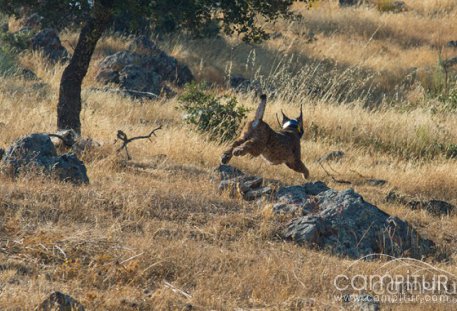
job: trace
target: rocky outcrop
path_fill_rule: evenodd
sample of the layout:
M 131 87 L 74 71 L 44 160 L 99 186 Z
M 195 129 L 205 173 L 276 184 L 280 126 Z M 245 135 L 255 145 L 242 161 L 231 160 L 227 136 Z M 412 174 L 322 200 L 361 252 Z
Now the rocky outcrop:
M 434 243 L 421 237 L 408 223 L 398 218 L 389 215 L 370 203 L 364 201 L 363 197 L 358 194 L 351 189 L 340 191 L 330 189 L 317 195 L 312 203 L 315 207 L 313 211 L 309 213 L 304 207 L 303 216 L 292 220 L 282 232 L 283 238 L 292 240 L 299 244 L 304 244 L 322 249 L 327 249 L 335 254 L 355 259 L 371 254 L 386 254 L 397 257 L 406 255 L 410 257 L 419 258 L 430 255 L 434 252 Z
M 271 207 L 275 214 L 287 214 L 295 217 L 281 229 L 280 236 L 286 240 L 290 240 L 302 245 L 306 245 L 329 251 L 333 254 L 354 259 L 375 253 L 418 258 L 434 254 L 435 246 L 433 242 L 420 236 L 418 232 L 405 221 L 386 213 L 377 207 L 365 201 L 362 196 L 351 189 L 337 191 L 329 188 L 321 181 L 289 186 L 273 180 L 266 180 L 261 177 L 247 175 L 235 168 L 222 164 L 216 171 L 220 176 L 219 191 L 228 191 L 232 195 L 239 195 L 246 201 L 261 200 Z
M 350 6 L 357 5 L 359 4 L 361 0 L 339 0 L 339 5 L 342 6 Z
M 53 62 L 63 61 L 67 59 L 69 55 L 66 49 L 62 45 L 56 30 L 47 28 L 35 34 L 31 40 L 31 45 L 33 50 L 38 50 L 42 51 L 49 60 Z
M 187 66 L 180 63 L 174 58 L 159 49 L 156 44 L 144 36 L 140 36 L 133 41 L 129 46 L 129 50 L 118 52 L 105 58 L 100 62 L 96 80 L 104 84 L 117 84 L 122 90 L 135 91 L 128 94 L 141 97 L 141 92 L 145 94 L 150 93 L 159 95 L 166 86 L 165 82 L 169 82 L 177 86 L 181 86 L 195 79 Z
M 56 149 L 50 138 L 47 134 L 32 134 L 21 138 L 12 144 L 6 151 L 1 161 L 8 167 L 13 175 L 17 175 L 23 173 L 40 173 L 55 177 L 62 181 L 67 181 L 76 184 L 83 184 L 89 182 L 85 165 L 78 159 L 76 155 L 72 153 L 64 154 L 60 156 L 57 154 Z

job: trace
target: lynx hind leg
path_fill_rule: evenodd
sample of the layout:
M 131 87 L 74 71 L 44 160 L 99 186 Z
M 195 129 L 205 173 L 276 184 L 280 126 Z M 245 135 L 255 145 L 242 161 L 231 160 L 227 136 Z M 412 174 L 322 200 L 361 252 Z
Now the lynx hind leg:
M 291 163 L 286 163 L 287 166 L 293 170 L 297 172 L 302 173 L 304 178 L 307 179 L 309 178 L 309 171 L 306 167 L 304 163 L 300 160 L 296 160 L 295 162 Z

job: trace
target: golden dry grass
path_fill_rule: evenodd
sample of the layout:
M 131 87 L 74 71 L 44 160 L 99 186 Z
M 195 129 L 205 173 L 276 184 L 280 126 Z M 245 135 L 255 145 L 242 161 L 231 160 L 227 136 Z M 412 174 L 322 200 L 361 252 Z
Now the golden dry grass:
M 90 91 L 96 71 L 95 63 L 104 55 L 126 47 L 126 40 L 107 36 L 99 45 L 83 89 L 83 134 L 101 143 L 101 147 L 83 155 L 91 182 L 89 186 L 76 187 L 26 175 L 14 181 L 4 176 L 0 177 L 0 310 L 31 310 L 53 290 L 69 293 L 85 305 L 88 310 L 185 310 L 191 305 L 197 310 L 233 310 L 237 308 L 271 310 L 339 310 L 345 306 L 332 299 L 334 278 L 355 262 L 279 240 L 276 235 L 287 220 L 274 217 L 266 208 L 217 194 L 217 185 L 210 182 L 212 168 L 216 166 L 224 147 L 207 141 L 182 123 L 176 99 L 140 102 L 114 94 Z M 355 190 L 385 211 L 410 222 L 424 235 L 434 240 L 449 256 L 449 261 L 441 262 L 428 259 L 433 265 L 451 273 L 457 273 L 455 259 L 457 216 L 436 218 L 423 211 L 413 211 L 402 205 L 384 203 L 384 196 L 393 188 L 416 197 L 443 199 L 457 205 L 457 161 L 429 150 L 436 144 L 451 144 L 457 141 L 457 114 L 413 106 L 405 112 L 387 107 L 369 112 L 358 101 L 345 105 L 336 105 L 333 101 L 306 98 L 291 103 L 280 96 L 268 104 L 266 120 L 271 124 L 277 124 L 273 115 L 283 109 L 291 115 L 297 114 L 300 103 L 304 103 L 306 136 L 302 144 L 303 159 L 309 168 L 312 180 L 323 180 L 332 188 L 342 189 L 347 186 L 334 183 L 315 161 L 328 151 L 342 150 L 347 154 L 343 160 L 332 165 L 336 177 L 352 181 Z M 340 10 L 331 2 L 309 12 L 297 7 L 305 16 L 304 23 L 320 34 L 317 43 L 305 44 L 292 25 L 277 24 L 284 37 L 266 43 L 253 54 L 251 46 L 240 44 L 235 40 L 192 41 L 180 38 L 162 44 L 163 48 L 191 64 L 198 77 L 223 83 L 227 70 L 252 75 L 260 68 L 268 73 L 272 55 L 283 55 L 287 36 L 295 39 L 288 49 L 324 60 L 328 58 L 377 71 L 394 71 L 411 66 L 424 67 L 434 65 L 437 40 L 450 40 L 454 25 L 447 24 L 456 13 L 457 7 L 453 1 L 407 1 L 414 11 L 393 15 L 384 15 L 372 8 Z M 55 128 L 57 92 L 63 65 L 50 66 L 36 53 L 26 53 L 20 56 L 21 64 L 34 70 L 46 85 L 14 78 L 3 78 L 0 88 L 0 146 L 5 147 L 18 137 L 33 132 L 52 132 Z M 248 172 L 294 184 L 303 183 L 300 176 L 282 166 L 269 166 L 260 159 L 236 158 L 232 164 Z M 125 165 L 113 144 L 116 131 L 120 129 L 131 135 L 146 133 L 159 124 L 165 126 L 151 142 L 132 142 L 130 152 L 137 166 Z M 383 305 L 386 310 L 453 310 L 453 304 Z M 389 185 L 379 188 L 366 185 L 360 175 L 386 179 Z M 360 270 L 367 274 L 376 272 L 384 261 L 359 262 Z M 359 53 L 359 47 L 372 37 L 372 24 L 381 27 L 366 49 Z M 250 97 L 237 95 L 240 102 L 253 109 L 257 104 Z M 71 49 L 77 36 L 66 32 L 63 42 Z M 344 32 L 366 26 L 368 30 L 351 37 Z M 400 59 L 384 56 L 383 47 L 390 53 L 399 53 Z M 405 39 L 423 42 L 417 47 Z M 201 49 L 209 42 L 213 44 L 213 49 Z M 235 44 L 232 52 L 226 49 L 227 44 Z M 434 31 L 424 31 L 428 22 Z

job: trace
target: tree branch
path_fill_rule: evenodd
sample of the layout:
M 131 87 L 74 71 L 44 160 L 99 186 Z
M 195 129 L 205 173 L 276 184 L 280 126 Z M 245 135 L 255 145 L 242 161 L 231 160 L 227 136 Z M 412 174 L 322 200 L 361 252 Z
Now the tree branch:
M 127 160 L 131 160 L 131 158 L 128 152 L 128 150 L 127 145 L 134 140 L 147 139 L 151 141 L 150 139 L 152 136 L 156 136 L 155 132 L 158 130 L 162 129 L 162 128 L 161 124 L 160 126 L 152 130 L 148 135 L 138 136 L 130 138 L 128 138 L 126 134 L 122 131 L 118 130 L 117 134 L 117 138 L 115 142 L 116 143 L 118 138 L 119 139 L 123 142 L 120 148 L 117 149 L 117 152 L 119 152 L 123 149 L 125 149 L 127 157 Z

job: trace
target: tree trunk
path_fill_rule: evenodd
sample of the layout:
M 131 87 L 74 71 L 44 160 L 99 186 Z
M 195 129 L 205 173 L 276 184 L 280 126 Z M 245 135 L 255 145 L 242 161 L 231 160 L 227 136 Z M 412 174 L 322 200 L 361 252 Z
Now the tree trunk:
M 77 45 L 69 64 L 65 69 L 62 75 L 60 86 L 59 98 L 57 110 L 57 125 L 58 129 L 74 129 L 79 135 L 81 132 L 81 124 L 80 120 L 81 104 L 81 88 L 82 82 L 87 72 L 92 55 L 99 39 L 109 24 L 112 14 L 111 7 L 104 5 L 99 1 L 95 1 L 91 16 L 81 30 Z

